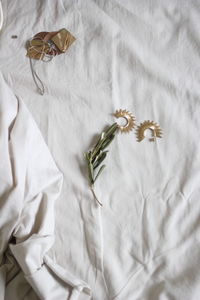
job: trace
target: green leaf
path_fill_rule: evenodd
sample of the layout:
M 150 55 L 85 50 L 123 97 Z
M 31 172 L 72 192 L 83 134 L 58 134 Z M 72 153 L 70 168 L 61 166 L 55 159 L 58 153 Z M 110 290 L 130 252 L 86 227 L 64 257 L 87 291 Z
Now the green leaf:
M 99 153 L 94 156 L 91 162 L 92 162 L 93 165 L 98 159 L 100 155 L 101 157 L 101 155 L 103 151 L 101 150 L 99 150 Z
M 98 140 L 93 149 L 94 152 L 95 150 L 95 149 L 99 147 L 102 141 L 104 140 L 105 136 L 105 132 L 102 132 Z
M 106 157 L 108 151 L 103 151 L 105 152 L 101 152 L 101 153 L 97 158 L 94 164 L 93 165 L 94 170 L 96 168 L 97 168 Z
M 101 133 L 100 140 L 103 140 L 105 137 L 105 133 L 104 131 Z
M 89 173 L 88 171 L 89 174 L 89 178 L 92 185 L 94 182 L 94 173 L 93 166 L 89 161 L 88 168 Z
M 91 159 L 91 155 L 93 153 L 90 151 L 89 150 L 88 155 L 89 161 Z
M 87 161 L 91 161 L 90 160 L 89 152 L 86 152 L 85 154 L 84 152 L 84 156 Z
M 113 140 L 115 136 L 114 134 L 112 135 L 111 135 L 109 139 L 108 139 L 102 144 L 101 149 L 103 150 L 109 146 L 109 145 Z
M 106 166 L 107 165 L 102 165 L 97 174 L 94 180 L 94 182 L 95 182 L 104 169 Z
M 105 132 L 105 133 L 107 137 L 113 134 L 114 132 L 115 134 L 115 132 L 118 128 L 118 124 L 116 123 L 112 124 Z
M 106 157 L 108 151 L 104 151 L 104 149 L 108 147 L 113 140 L 115 136 L 115 133 L 118 128 L 118 125 L 119 124 L 115 123 L 110 126 L 104 131 L 100 134 L 97 142 L 93 149 L 85 153 L 86 161 L 87 159 L 88 171 L 88 175 L 90 182 L 91 185 L 93 185 L 105 167 L 105 165 L 101 166 L 95 177 L 94 172 L 94 170 L 98 167 L 99 167 L 102 162 Z
M 92 155 L 91 156 L 93 160 L 94 158 L 97 154 L 98 156 L 101 151 L 102 142 L 103 144 L 104 140 L 103 138 L 103 140 L 101 140 L 99 144 L 97 145 L 99 146 L 94 147 L 93 152 L 92 150 Z
M 99 155 L 100 151 L 104 149 L 106 147 L 102 148 L 102 146 L 106 141 L 108 139 L 114 134 L 118 127 L 118 125 L 119 124 L 115 123 L 110 126 L 109 126 L 105 132 L 103 131 L 100 136 L 98 140 L 98 141 L 94 147 L 92 152 L 91 155 L 91 156 L 93 160 L 96 155 Z

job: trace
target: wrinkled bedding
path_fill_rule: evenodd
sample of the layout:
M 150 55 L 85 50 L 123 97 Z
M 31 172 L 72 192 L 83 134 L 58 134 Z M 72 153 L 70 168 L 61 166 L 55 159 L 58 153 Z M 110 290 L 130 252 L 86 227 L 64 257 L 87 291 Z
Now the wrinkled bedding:
M 5 225 L 0 227 L 1 282 L 0 299 L 12 300 L 33 299 L 57 300 L 61 299 L 128 300 L 199 300 L 200 296 L 200 146 L 199 138 L 200 126 L 200 1 L 160 0 L 107 0 L 16 1 L 2 0 L 4 20 L 0 35 L 0 54 L 1 86 L 1 124 L 0 133 L 4 138 L 0 145 L 9 165 L 12 161 L 14 168 L 1 163 L 1 182 L 9 180 L 10 190 L 16 185 L 22 195 L 9 197 L 4 192 L 1 183 L 0 214 Z M 158 123 L 163 131 L 163 138 L 152 142 L 147 139 L 138 144 L 134 131 L 126 135 L 118 134 L 109 149 L 105 170 L 96 183 L 96 193 L 103 204 L 102 208 L 96 204 L 88 185 L 86 164 L 83 155 L 93 144 L 97 135 L 108 125 L 115 121 L 112 114 L 119 108 L 127 109 L 133 113 L 138 124 L 146 120 L 152 120 Z M 26 55 L 26 41 L 38 32 L 59 30 L 65 26 L 77 39 L 66 52 L 47 63 L 38 61 L 33 64 L 45 86 L 45 93 L 42 97 L 37 91 L 32 78 L 29 61 Z M 37 179 L 34 195 L 23 191 L 25 177 L 17 173 L 18 167 L 28 169 L 23 157 L 29 143 L 27 163 L 31 162 L 30 180 Z M 23 114 L 19 131 L 12 136 L 16 142 L 12 148 L 19 150 L 14 158 L 5 146 L 8 137 L 4 136 L 3 129 L 11 134 L 13 121 L 19 114 Z M 42 201 L 40 190 L 46 197 L 47 205 L 45 211 L 35 207 Z M 24 224 L 25 219 L 28 225 L 20 227 L 23 235 L 18 237 L 17 224 Z M 49 184 L 58 187 L 52 191 L 46 190 Z M 34 247 L 38 245 L 41 250 L 30 250 L 32 240 Z M 14 215 L 18 209 L 23 209 L 24 214 Z M 5 118 L 8 114 L 10 119 L 5 128 Z M 36 216 L 35 224 L 28 218 Z M 40 231 L 43 223 L 46 233 Z M 13 231 L 16 244 L 12 243 Z M 16 106 L 21 104 L 22 112 Z M 5 205 L 9 206 L 5 212 Z M 46 241 L 49 235 L 51 240 Z

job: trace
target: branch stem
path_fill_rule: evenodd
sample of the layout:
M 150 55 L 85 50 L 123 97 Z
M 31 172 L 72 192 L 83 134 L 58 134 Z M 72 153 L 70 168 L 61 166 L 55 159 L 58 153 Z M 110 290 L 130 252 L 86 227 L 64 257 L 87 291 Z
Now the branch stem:
M 94 190 L 94 186 L 92 184 L 90 187 L 92 193 L 94 197 L 94 198 L 100 206 L 104 206 L 103 205 L 98 199 L 96 195 Z

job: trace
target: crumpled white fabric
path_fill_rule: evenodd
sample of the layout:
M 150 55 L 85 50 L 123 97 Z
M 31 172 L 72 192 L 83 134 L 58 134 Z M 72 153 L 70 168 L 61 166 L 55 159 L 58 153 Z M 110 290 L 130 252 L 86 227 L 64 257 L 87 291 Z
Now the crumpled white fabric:
M 38 129 L 30 114 L 22 101 L 16 98 L 11 90 L 6 84 L 1 74 L 0 77 L 0 155 L 1 159 L 0 170 L 0 216 L 0 299 L 13 300 L 22 299 L 30 299 L 31 287 L 35 290 L 34 300 L 36 296 L 40 299 L 82 299 L 80 295 L 84 289 L 90 294 L 90 290 L 84 282 L 74 277 L 59 266 L 50 258 L 46 254 L 53 244 L 54 240 L 54 206 L 56 198 L 59 196 L 62 183 L 62 175 L 58 170 Z M 26 280 L 29 282 L 30 286 L 23 281 L 23 277 L 19 275 L 20 270 L 13 271 L 16 266 L 16 261 L 23 272 Z M 24 289 L 19 287 L 24 284 Z
M 93 300 L 200 300 L 200 237 L 200 188 L 200 145 L 199 141 L 200 121 L 200 77 L 199 72 L 200 54 L 200 0 L 172 0 L 67 0 L 57 1 L 39 0 L 31 1 L 23 0 L 17 1 L 3 0 L 4 16 L 4 23 L 0 37 L 0 62 L 1 70 L 12 89 L 27 105 L 37 123 L 57 165 L 64 175 L 63 189 L 55 205 L 55 243 L 48 252 L 48 257 L 72 274 L 88 283 L 91 288 Z M 157 121 L 163 130 L 163 138 L 152 144 L 147 140 L 137 144 L 134 132 L 127 135 L 118 135 L 109 149 L 105 170 L 97 181 L 96 192 L 103 205 L 102 210 L 97 206 L 88 187 L 86 164 L 83 155 L 93 144 L 97 136 L 107 125 L 115 121 L 112 114 L 118 108 L 128 109 L 135 115 L 138 125 L 145 120 Z M 31 76 L 29 61 L 26 56 L 25 42 L 37 32 L 58 30 L 63 27 L 67 28 L 77 39 L 65 54 L 55 57 L 50 63 L 36 62 L 35 68 L 46 87 L 45 96 L 40 96 L 37 92 Z M 17 35 L 18 39 L 12 39 L 11 35 Z M 41 289 L 41 284 L 37 282 L 37 288 Z
M 3 13 L 2 4 L 0 0 L 0 31 L 3 25 Z

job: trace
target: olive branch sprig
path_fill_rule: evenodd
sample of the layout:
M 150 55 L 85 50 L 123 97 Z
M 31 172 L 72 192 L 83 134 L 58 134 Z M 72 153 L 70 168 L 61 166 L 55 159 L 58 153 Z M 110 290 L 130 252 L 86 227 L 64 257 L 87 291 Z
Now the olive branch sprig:
M 114 123 L 101 133 L 96 144 L 95 145 L 92 150 L 90 150 L 84 154 L 87 163 L 88 171 L 88 175 L 90 187 L 91 190 L 95 199 L 98 203 L 98 204 L 102 206 L 102 204 L 98 199 L 95 193 L 94 189 L 94 185 L 97 179 L 103 171 L 105 169 L 106 165 L 105 164 L 101 165 L 104 160 L 106 157 L 108 152 L 107 148 L 113 140 L 115 138 L 115 134 L 118 128 L 118 124 Z

